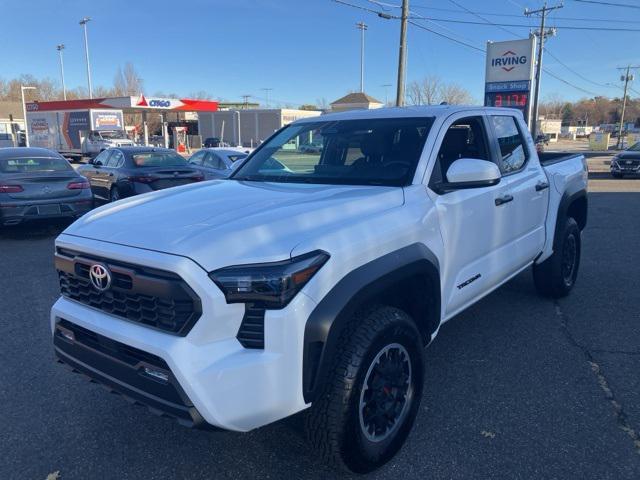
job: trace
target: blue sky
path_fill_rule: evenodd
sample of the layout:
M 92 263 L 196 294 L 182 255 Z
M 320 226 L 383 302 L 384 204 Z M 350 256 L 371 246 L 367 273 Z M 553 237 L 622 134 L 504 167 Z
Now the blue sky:
M 0 0 L 0 29 L 5 39 L 0 66 L 0 77 L 7 79 L 23 73 L 59 79 L 56 44 L 65 43 L 65 70 L 68 87 L 86 85 L 82 33 L 78 21 L 83 16 L 90 16 L 89 37 L 94 85 L 111 85 L 116 69 L 129 60 L 144 78 L 146 93 L 171 92 L 184 96 L 203 89 L 215 97 L 237 101 L 243 93 L 264 98 L 263 88 L 273 88 L 270 97 L 280 103 L 315 103 L 319 97 L 331 101 L 359 87 L 359 34 L 354 23 L 363 19 L 369 26 L 366 37 L 365 90 L 383 101 L 385 96 L 384 84 L 391 84 L 388 98 L 394 98 L 399 30 L 398 20 L 382 20 L 374 15 L 326 0 L 201 0 L 177 1 Z M 597 32 L 560 30 L 557 36 L 548 41 L 549 50 L 571 68 L 596 83 L 619 83 L 617 66 L 640 62 L 640 32 Z M 446 81 L 459 83 L 469 89 L 478 102 L 482 99 L 485 55 L 409 25 L 408 81 L 436 74 Z M 640 10 L 600 6 L 565 0 L 565 8 L 551 15 L 551 25 L 626 27 L 640 29 Z M 482 48 L 488 40 L 499 41 L 516 37 L 496 27 L 421 21 L 424 25 Z M 445 0 L 411 0 L 411 10 L 418 15 L 473 21 L 481 20 L 460 10 L 453 2 Z M 542 2 L 527 0 L 455 0 L 459 4 L 474 11 L 520 15 L 523 6 L 536 7 Z M 553 73 L 590 92 L 610 96 L 620 95 L 620 90 L 595 85 L 575 75 L 547 55 L 545 65 Z M 543 79 L 542 98 L 555 94 L 573 100 L 589 95 L 545 75 Z M 525 18 L 486 16 L 494 22 L 529 24 L 534 21 Z M 355 3 L 377 9 L 383 8 L 365 0 L 350 0 Z M 558 19 L 554 17 L 577 17 L 594 19 L 590 22 Z M 505 27 L 527 37 L 528 29 Z M 602 22 L 601 19 L 637 22 L 627 24 Z M 387 4 L 398 4 L 401 0 L 383 0 Z M 391 13 L 398 14 L 399 9 L 384 7 Z M 640 4 L 637 0 L 623 0 L 629 3 Z

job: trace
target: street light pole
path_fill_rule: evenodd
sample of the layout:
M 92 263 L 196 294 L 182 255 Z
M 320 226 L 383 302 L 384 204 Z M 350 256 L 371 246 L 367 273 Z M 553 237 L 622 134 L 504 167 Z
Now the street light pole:
M 23 113 L 23 116 L 25 128 L 25 146 L 28 147 L 30 146 L 29 137 L 28 125 L 26 111 L 26 107 L 24 91 L 27 90 L 34 90 L 37 88 L 32 86 L 27 86 L 21 85 L 21 93 Z
M 93 98 L 92 90 L 92 86 L 90 66 L 89 53 L 87 31 L 87 23 L 92 19 L 89 17 L 85 17 L 78 23 L 83 26 L 84 36 L 85 56 L 86 60 L 87 78 L 88 82 L 89 98 Z
M 63 93 L 63 98 L 66 102 L 66 88 L 64 72 L 63 55 L 63 51 L 66 45 L 62 44 L 58 44 L 60 45 L 57 45 L 57 50 L 59 54 L 61 77 Z
M 407 24 L 409 13 L 409 0 L 403 0 L 402 5 L 401 23 L 400 44 L 398 70 L 397 87 L 396 106 L 404 106 L 405 86 L 406 64 L 406 46 Z
M 356 27 L 361 31 L 361 38 L 360 61 L 360 92 L 363 93 L 364 91 L 364 56 L 365 36 L 365 32 L 368 27 L 364 22 L 360 21 L 361 22 L 356 23 Z

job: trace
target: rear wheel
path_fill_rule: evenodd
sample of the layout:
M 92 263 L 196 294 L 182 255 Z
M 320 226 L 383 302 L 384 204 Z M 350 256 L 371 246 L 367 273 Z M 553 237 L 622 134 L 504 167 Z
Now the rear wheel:
M 313 404 L 307 416 L 307 432 L 310 441 L 326 460 L 336 466 L 358 473 L 369 472 L 381 466 L 391 459 L 402 446 L 414 422 L 423 391 L 423 346 L 420 334 L 410 317 L 401 310 L 391 307 L 379 306 L 354 317 L 350 328 L 346 328 L 340 340 L 338 354 L 323 390 Z
M 567 218 L 562 229 L 559 229 L 554 245 L 554 253 L 546 260 L 533 268 L 534 282 L 539 293 L 554 298 L 559 298 L 568 295 L 575 283 L 579 267 L 581 250 L 581 233 L 577 222 L 572 218 Z

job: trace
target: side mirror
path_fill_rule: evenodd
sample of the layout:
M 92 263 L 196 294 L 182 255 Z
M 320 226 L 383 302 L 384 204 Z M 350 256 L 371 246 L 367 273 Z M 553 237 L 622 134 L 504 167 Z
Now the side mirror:
M 468 158 L 462 158 L 453 162 L 446 173 L 447 181 L 441 185 L 444 190 L 450 190 L 486 187 L 495 185 L 499 183 L 501 179 L 501 173 L 498 166 L 492 162 L 484 160 Z
M 96 168 L 100 168 L 98 167 L 102 166 L 102 162 L 99 160 L 94 160 L 91 162 L 95 169 Z

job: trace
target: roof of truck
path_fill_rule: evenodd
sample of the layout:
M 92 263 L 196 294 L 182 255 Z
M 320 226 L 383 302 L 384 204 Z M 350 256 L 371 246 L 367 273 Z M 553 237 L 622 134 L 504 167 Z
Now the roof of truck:
M 498 107 L 489 107 L 473 105 L 432 105 L 428 106 L 414 106 L 396 107 L 372 109 L 358 109 L 326 114 L 319 117 L 311 117 L 298 120 L 294 123 L 303 123 L 323 121 L 386 118 L 401 118 L 430 117 L 447 116 L 453 113 L 467 110 L 472 111 L 497 112 L 513 114 L 514 113 L 521 114 L 519 110 L 515 109 Z

